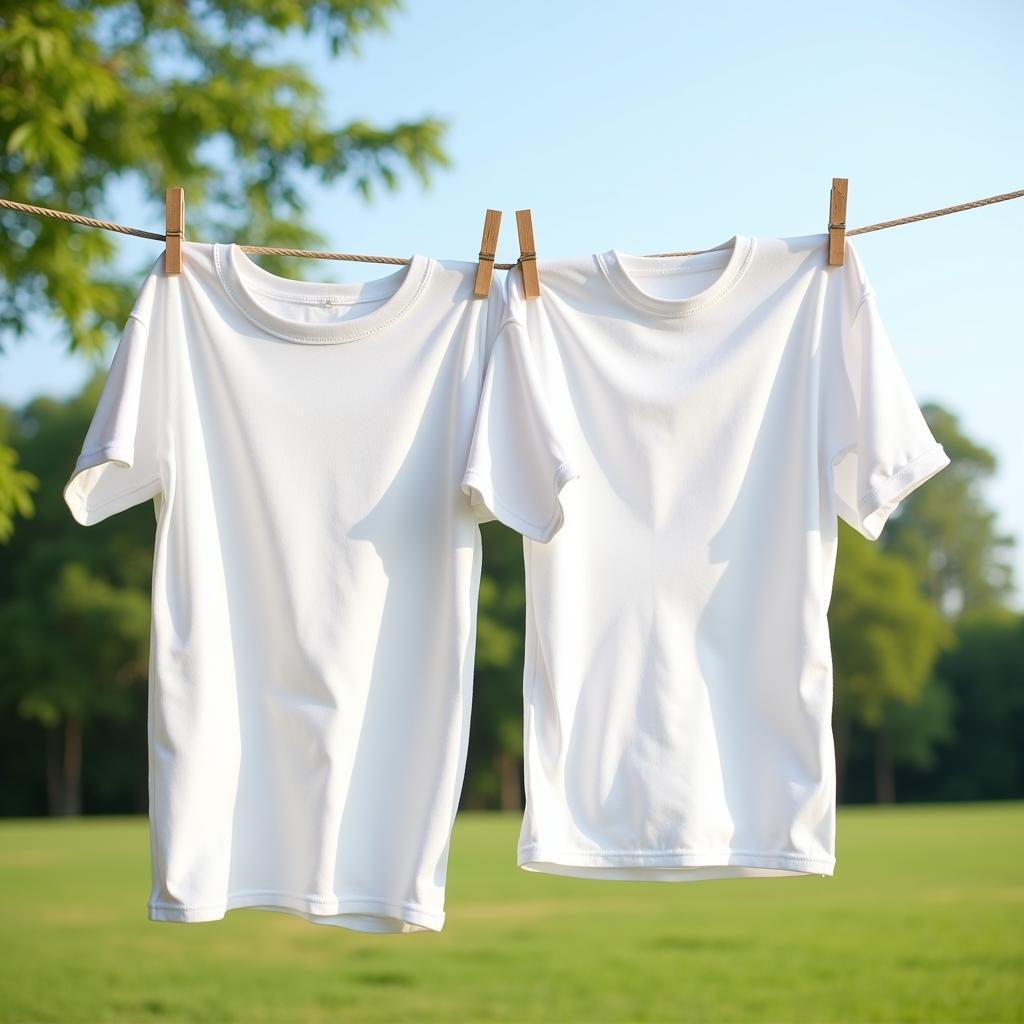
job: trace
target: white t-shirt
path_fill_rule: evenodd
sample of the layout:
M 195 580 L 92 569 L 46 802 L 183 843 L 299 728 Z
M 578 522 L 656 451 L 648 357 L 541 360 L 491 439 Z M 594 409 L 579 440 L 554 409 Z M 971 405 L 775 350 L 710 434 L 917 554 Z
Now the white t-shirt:
M 508 304 L 489 364 L 465 486 L 474 501 L 526 536 L 525 771 L 527 806 L 518 861 L 526 869 L 598 878 L 673 880 L 834 872 L 835 801 L 831 658 L 827 616 L 837 549 L 837 515 L 874 540 L 901 498 L 949 462 L 924 421 L 891 347 L 861 261 L 849 242 L 843 268 L 826 267 L 826 235 L 778 239 L 737 236 L 706 254 L 680 258 L 633 257 L 614 250 L 588 258 L 540 262 L 541 298 L 525 301 L 518 273 L 508 276 Z
M 150 687 L 151 920 L 192 922 L 217 919 L 235 907 L 289 911 L 316 922 L 370 931 L 440 930 L 450 833 L 462 783 L 469 722 L 481 549 L 478 522 L 461 488 L 489 344 L 502 307 L 500 286 L 485 301 L 472 298 L 475 263 L 439 262 L 417 254 L 406 268 L 366 284 L 306 283 L 269 274 L 233 244 L 184 243 L 181 276 L 164 276 L 161 255 L 141 288 L 64 498 L 76 519 L 89 525 L 147 499 L 156 499 Z

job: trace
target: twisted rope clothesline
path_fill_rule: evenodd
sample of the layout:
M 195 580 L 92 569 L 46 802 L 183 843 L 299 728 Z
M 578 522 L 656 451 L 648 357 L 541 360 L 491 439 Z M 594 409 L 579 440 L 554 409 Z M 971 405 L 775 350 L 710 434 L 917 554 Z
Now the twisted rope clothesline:
M 12 201 L 0 198 L 0 207 L 34 215 L 50 217 L 82 225 L 164 242 L 167 238 L 164 234 L 147 231 L 62 211 Z M 846 235 L 851 236 L 916 222 L 1017 198 L 1024 197 L 1024 189 L 953 206 L 847 230 Z M 408 258 L 304 250 L 287 248 L 242 245 L 238 247 L 248 253 L 289 256 L 303 258 L 324 259 L 394 265 L 408 265 Z M 654 257 L 667 257 L 699 254 L 710 250 L 693 250 L 688 251 L 648 254 Z M 509 270 L 515 267 L 517 263 L 495 263 L 495 269 Z

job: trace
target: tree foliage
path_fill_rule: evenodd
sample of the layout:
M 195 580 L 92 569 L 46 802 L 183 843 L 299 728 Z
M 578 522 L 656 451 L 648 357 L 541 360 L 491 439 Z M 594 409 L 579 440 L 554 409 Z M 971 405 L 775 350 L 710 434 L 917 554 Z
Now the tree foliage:
M 941 647 L 950 642 L 951 634 L 936 607 L 919 592 L 911 566 L 901 559 L 887 554 L 843 523 L 833 595 L 829 615 L 837 691 L 835 701 L 838 713 L 869 729 L 879 728 L 889 703 L 913 704 L 918 701 Z
M 473 710 L 468 761 L 469 769 L 465 803 L 476 806 L 500 806 L 504 809 L 518 809 L 523 798 L 520 776 L 523 748 L 522 711 L 525 595 L 522 536 L 495 521 L 482 526 L 484 557 L 479 600 Z
M 79 397 L 66 402 L 43 398 L 33 401 L 16 417 L 7 416 L 13 427 L 12 436 L 39 482 L 38 514 L 20 528 L 17 541 L 0 552 L 0 712 L 40 726 L 47 741 L 47 782 L 51 812 L 74 813 L 79 806 L 84 731 L 91 721 L 124 719 L 138 712 L 135 691 L 147 681 L 152 547 L 155 523 L 152 507 L 129 510 L 120 523 L 101 523 L 85 531 L 69 517 L 61 493 L 99 396 L 104 376 L 98 373 Z
M 10 445 L 12 429 L 10 409 L 0 408 L 0 543 L 6 542 L 13 533 L 16 517 L 29 518 L 34 512 L 33 492 L 38 488 L 38 480 L 32 473 L 20 467 L 18 454 Z
M 1020 797 L 1024 789 L 1024 677 L 1024 615 L 1001 609 L 965 614 L 957 624 L 958 644 L 943 656 L 936 670 L 951 691 L 954 707 L 951 726 L 952 734 L 928 786 L 918 784 L 920 793 L 931 798 L 952 800 L 971 799 L 981 792 L 988 798 Z
M 831 613 L 836 674 L 836 733 L 842 757 L 848 753 L 851 729 L 871 736 L 876 799 L 894 799 L 896 766 L 903 765 L 913 773 L 944 772 L 943 758 L 958 738 L 957 720 L 962 716 L 963 685 L 951 682 L 945 675 L 953 661 L 939 652 L 952 652 L 964 638 L 957 624 L 961 616 L 999 614 L 1014 586 L 1006 555 L 1013 541 L 997 531 L 995 514 L 985 499 L 984 484 L 998 469 L 994 454 L 965 435 L 956 416 L 935 403 L 923 406 L 931 430 L 949 456 L 952 463 L 907 497 L 887 525 L 875 547 L 844 526 Z
M 904 559 L 911 566 L 920 587 L 948 617 L 955 617 L 965 610 L 973 612 L 1001 607 L 1013 591 L 1012 571 L 1007 556 L 1015 541 L 997 530 L 996 515 L 985 499 L 984 486 L 997 470 L 997 461 L 994 454 L 965 435 L 955 414 L 936 404 L 926 404 L 923 409 L 930 428 L 950 458 L 950 465 L 908 496 L 880 538 L 883 549 Z

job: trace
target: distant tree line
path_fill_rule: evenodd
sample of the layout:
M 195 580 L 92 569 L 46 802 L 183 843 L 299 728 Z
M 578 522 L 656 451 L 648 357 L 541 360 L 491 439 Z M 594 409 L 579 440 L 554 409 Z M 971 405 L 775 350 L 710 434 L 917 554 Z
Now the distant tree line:
M 1024 672 L 1024 617 L 1006 607 L 1012 584 L 1005 557 L 1009 540 L 999 536 L 981 488 L 996 467 L 992 454 L 968 440 L 949 411 L 930 405 L 924 410 L 934 433 L 951 455 L 952 464 L 908 498 L 874 545 L 843 524 L 830 616 L 835 670 L 835 729 L 841 798 L 847 801 L 990 799 L 1024 795 Z M 0 815 L 141 812 L 147 801 L 147 679 L 154 510 L 149 503 L 86 529 L 73 522 L 61 494 L 97 401 L 103 378 L 99 373 L 78 396 L 66 401 L 40 397 L 18 411 L 0 405 L 0 442 L 15 447 L 38 482 L 34 516 L 22 520 L 0 554 Z M 518 809 L 522 802 L 522 668 L 524 601 L 522 540 L 498 523 L 484 526 L 484 569 L 481 582 L 474 706 L 464 806 Z

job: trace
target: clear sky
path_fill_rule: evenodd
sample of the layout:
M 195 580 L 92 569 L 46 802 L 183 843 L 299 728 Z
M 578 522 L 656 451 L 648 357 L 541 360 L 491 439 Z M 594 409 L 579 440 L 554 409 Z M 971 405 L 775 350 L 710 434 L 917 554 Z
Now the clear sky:
M 1024 188 L 1024 60 L 1024 2 L 976 2 L 746 3 L 717 5 L 649 0 L 642 4 L 523 0 L 500 4 L 409 0 L 388 34 L 364 39 L 361 57 L 330 61 L 325 46 L 295 39 L 282 52 L 307 64 L 324 89 L 332 122 L 362 117 L 382 124 L 432 114 L 450 122 L 447 146 L 454 163 L 425 193 L 414 182 L 366 207 L 348 186 L 310 192 L 311 215 L 336 249 L 398 255 L 419 251 L 441 258 L 475 259 L 485 207 L 505 210 L 499 258 L 516 258 L 514 209 L 532 207 L 540 257 L 573 256 L 613 248 L 635 253 L 712 247 L 734 234 L 789 236 L 825 231 L 831 177 L 850 178 L 849 225 L 857 226 Z M 856 238 L 898 356 L 919 400 L 936 400 L 958 413 L 968 434 L 997 453 L 1001 471 L 988 492 L 1003 529 L 1018 536 L 1017 578 L 1024 585 L 1024 254 L 1024 199 Z M 44 324 L 0 358 L 0 400 L 19 403 L 40 391 L 65 395 L 81 384 L 88 368 L 53 341 L 53 326 Z M 144 203 L 129 184 L 112 192 L 109 214 L 125 223 L 162 231 L 162 207 Z M 339 280 L 373 277 L 379 268 L 311 262 L 308 277 Z M 159 253 L 159 242 L 123 239 L 126 266 L 148 265 Z

